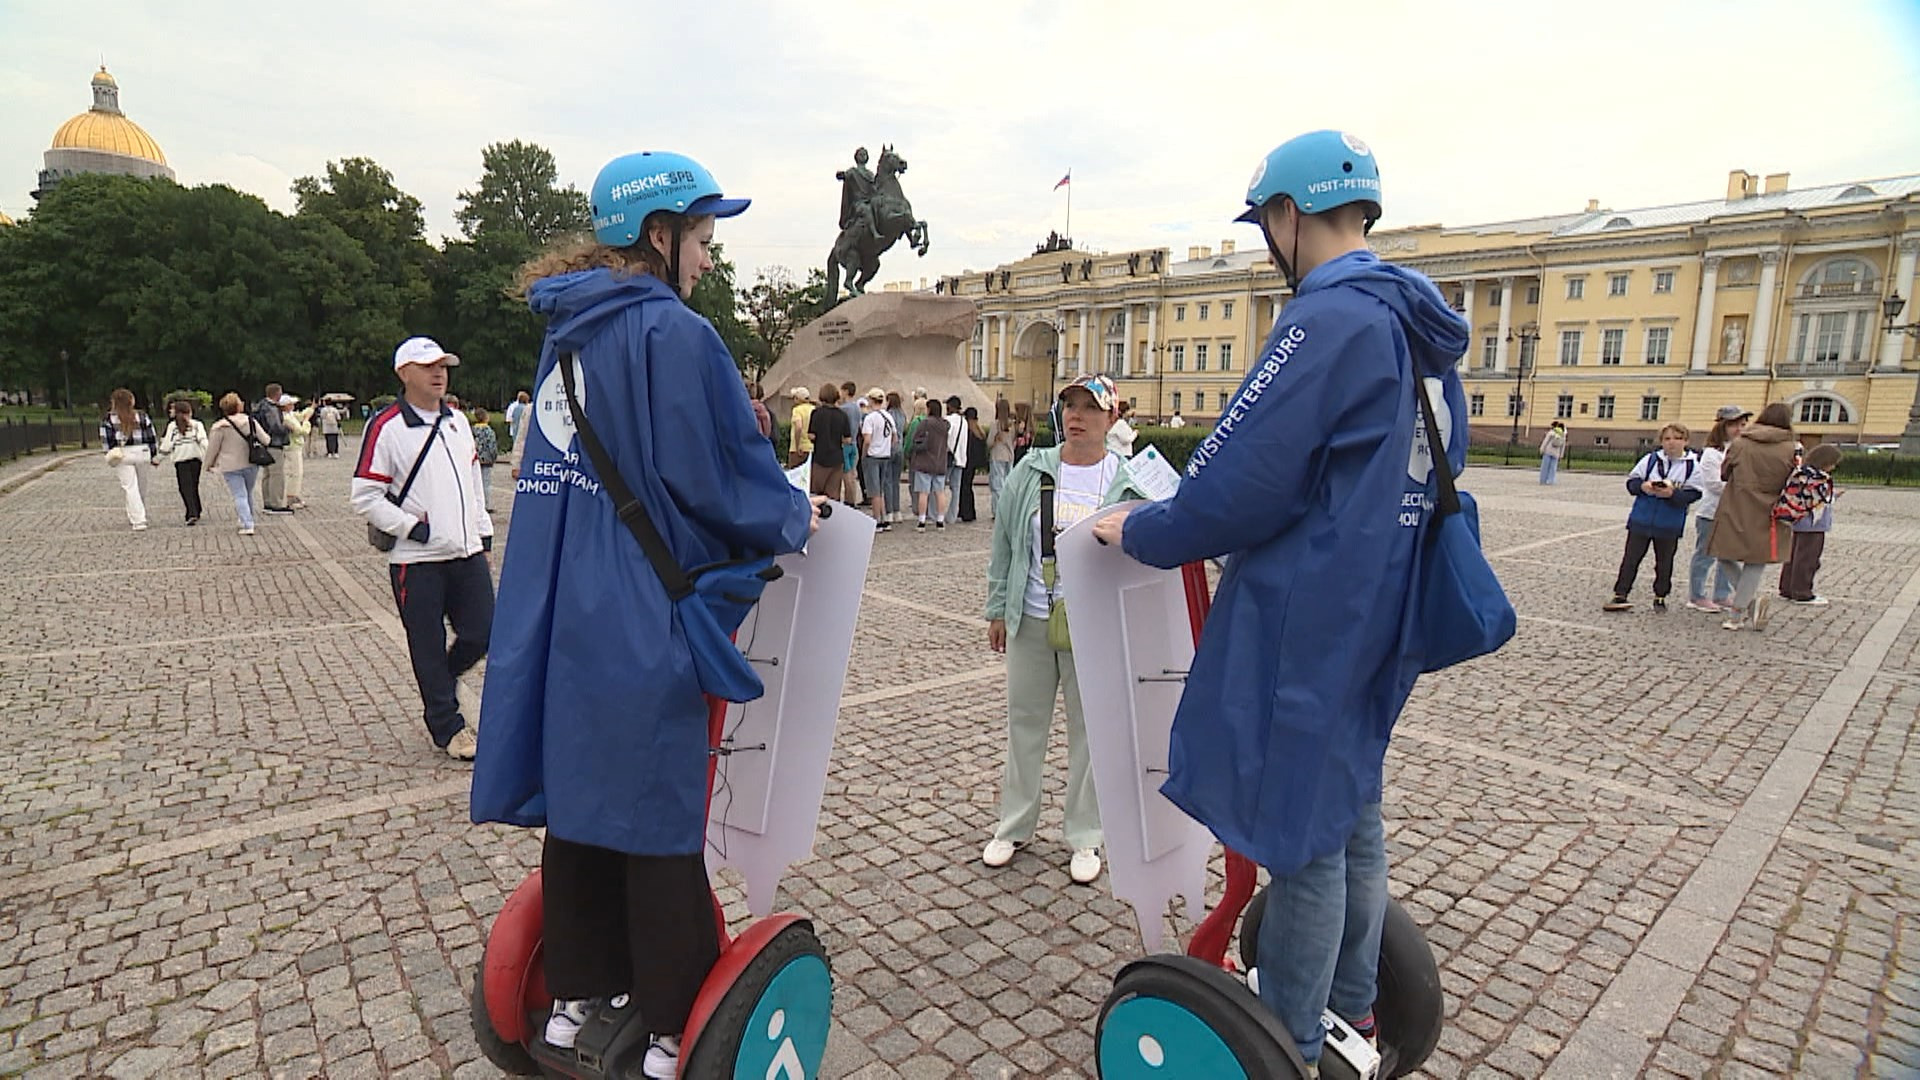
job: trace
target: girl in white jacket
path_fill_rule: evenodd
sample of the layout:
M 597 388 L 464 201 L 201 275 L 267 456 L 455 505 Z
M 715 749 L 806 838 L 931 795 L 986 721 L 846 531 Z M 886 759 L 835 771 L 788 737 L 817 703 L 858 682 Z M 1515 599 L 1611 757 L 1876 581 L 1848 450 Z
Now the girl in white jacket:
M 1687 608 L 1716 614 L 1727 610 L 1734 584 L 1717 567 L 1717 561 L 1707 553 L 1714 525 L 1714 520 L 1725 485 L 1721 472 L 1726 446 L 1738 436 L 1752 414 L 1734 404 L 1719 408 L 1692 482 L 1704 494 L 1695 505 L 1696 544 L 1690 560 Z M 1707 591 L 1709 575 L 1713 577 L 1711 599 Z

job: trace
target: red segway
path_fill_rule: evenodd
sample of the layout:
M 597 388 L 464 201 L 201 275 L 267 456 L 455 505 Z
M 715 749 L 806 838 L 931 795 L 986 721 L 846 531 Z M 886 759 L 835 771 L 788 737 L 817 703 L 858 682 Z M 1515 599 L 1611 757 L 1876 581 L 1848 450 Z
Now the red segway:
M 1230 849 L 1226 854 L 1226 889 L 1221 902 L 1194 932 L 1185 955 L 1155 955 L 1131 962 L 1120 971 L 1096 1024 L 1097 1074 L 1105 1080 L 1160 1080 L 1169 1076 L 1289 1080 L 1310 1075 L 1290 1035 L 1225 956 L 1236 923 L 1240 923 L 1240 957 L 1249 973 L 1256 971 L 1259 927 L 1265 911 L 1266 890 L 1255 893 L 1257 866 Z M 1320 1076 L 1369 1079 L 1407 1075 L 1435 1049 L 1442 1029 L 1444 1005 L 1436 963 L 1423 933 L 1402 908 L 1390 899 L 1382 935 L 1376 1004 L 1377 1051 L 1330 1011 L 1323 1016 L 1327 1048 L 1319 1060 Z M 1195 645 L 1212 602 L 1203 563 L 1183 566 L 1182 578 Z
M 701 1078 L 741 1075 L 800 1078 L 816 1075 L 828 1038 L 832 993 L 828 960 L 810 922 L 797 914 L 779 913 L 755 921 L 736 937 L 730 935 L 717 897 L 713 907 L 722 953 L 701 987 L 680 1042 L 679 1076 Z M 554 1001 L 545 984 L 542 949 L 543 905 L 541 874 L 536 869 L 515 891 L 495 918 L 472 995 L 470 1020 L 483 1055 L 507 1074 L 595 1078 L 639 1078 L 650 1038 L 635 1009 L 602 1008 L 589 1015 L 571 1050 L 554 1047 L 543 1041 L 544 1026 Z M 720 748 L 728 702 L 709 698 L 710 745 Z M 710 758 L 708 777 L 710 801 L 718 757 Z

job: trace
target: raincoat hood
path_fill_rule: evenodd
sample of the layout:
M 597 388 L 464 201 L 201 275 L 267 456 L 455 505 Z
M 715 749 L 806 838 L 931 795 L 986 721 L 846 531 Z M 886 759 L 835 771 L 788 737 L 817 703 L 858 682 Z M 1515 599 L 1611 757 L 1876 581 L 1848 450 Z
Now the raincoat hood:
M 1417 372 L 1424 377 L 1438 377 L 1454 369 L 1470 343 L 1470 328 L 1462 316 L 1451 308 L 1433 282 L 1420 273 L 1383 261 L 1367 250 L 1343 255 L 1315 268 L 1302 282 L 1301 295 L 1338 285 L 1350 286 L 1382 302 L 1398 317 L 1406 334 L 1406 343 Z

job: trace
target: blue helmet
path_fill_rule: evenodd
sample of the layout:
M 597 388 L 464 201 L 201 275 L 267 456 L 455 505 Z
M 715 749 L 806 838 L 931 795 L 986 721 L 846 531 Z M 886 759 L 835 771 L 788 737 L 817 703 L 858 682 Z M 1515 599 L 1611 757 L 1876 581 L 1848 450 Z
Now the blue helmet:
M 690 216 L 731 217 L 744 211 L 749 205 L 749 199 L 726 199 L 709 171 L 693 159 L 678 153 L 647 151 L 617 157 L 601 169 L 591 189 L 591 210 L 596 241 L 606 245 L 625 248 L 639 240 L 646 215 L 663 210 Z
M 1370 205 L 1369 226 L 1383 214 L 1379 170 L 1369 147 L 1357 137 L 1339 131 L 1325 130 L 1296 136 L 1271 151 L 1257 167 L 1247 190 L 1247 209 L 1234 220 L 1258 224 L 1262 207 L 1272 198 L 1288 196 L 1303 214 L 1318 214 L 1346 204 L 1365 203 Z

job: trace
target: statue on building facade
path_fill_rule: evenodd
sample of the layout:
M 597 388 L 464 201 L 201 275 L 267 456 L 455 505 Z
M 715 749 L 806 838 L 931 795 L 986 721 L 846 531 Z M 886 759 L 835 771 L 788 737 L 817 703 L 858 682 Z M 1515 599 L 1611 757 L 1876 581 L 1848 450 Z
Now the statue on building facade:
M 1742 324 L 1737 321 L 1728 321 L 1723 334 L 1724 349 L 1723 361 L 1728 364 L 1736 364 L 1741 362 L 1743 345 L 1744 331 Z
M 919 256 L 925 256 L 930 247 L 927 223 L 914 218 L 912 208 L 902 191 L 898 176 L 906 171 L 907 163 L 885 144 L 873 170 L 867 170 L 868 153 L 864 147 L 856 149 L 854 167 L 835 173 L 842 186 L 839 234 L 829 254 L 825 298 L 829 308 L 838 302 L 843 270 L 848 296 L 860 296 L 879 270 L 879 257 L 904 235 Z

